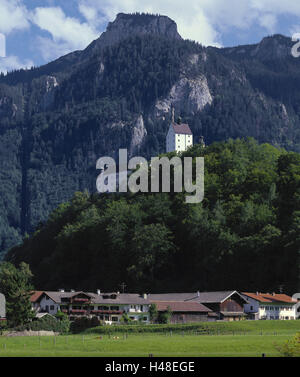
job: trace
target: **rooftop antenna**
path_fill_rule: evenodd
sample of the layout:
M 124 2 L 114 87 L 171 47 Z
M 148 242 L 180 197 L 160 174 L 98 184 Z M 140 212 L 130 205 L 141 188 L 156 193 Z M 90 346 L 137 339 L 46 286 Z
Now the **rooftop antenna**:
M 125 292 L 125 289 L 127 286 L 124 282 L 118 286 L 122 287 L 121 288 L 123 293 Z

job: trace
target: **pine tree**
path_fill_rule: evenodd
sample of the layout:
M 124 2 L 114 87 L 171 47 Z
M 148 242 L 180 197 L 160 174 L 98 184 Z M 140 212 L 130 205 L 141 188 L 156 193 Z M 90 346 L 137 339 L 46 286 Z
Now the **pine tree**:
M 5 262 L 0 265 L 0 291 L 6 296 L 6 303 L 7 321 L 9 327 L 14 327 L 25 324 L 33 318 L 33 312 L 31 307 L 30 298 L 31 292 L 33 288 L 30 282 L 33 276 L 28 265 L 22 262 L 17 269 L 12 263 Z

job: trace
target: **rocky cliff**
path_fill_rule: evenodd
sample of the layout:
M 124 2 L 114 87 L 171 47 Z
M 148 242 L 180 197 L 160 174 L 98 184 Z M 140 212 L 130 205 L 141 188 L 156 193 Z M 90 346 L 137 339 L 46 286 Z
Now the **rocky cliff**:
M 88 56 L 108 46 L 111 46 L 135 35 L 143 36 L 144 35 L 153 35 L 166 37 L 172 39 L 181 39 L 181 37 L 177 30 L 177 24 L 167 16 L 157 16 L 146 14 L 141 15 L 139 14 L 134 15 L 130 14 L 119 13 L 114 21 L 109 23 L 105 32 L 86 49 L 84 56 Z

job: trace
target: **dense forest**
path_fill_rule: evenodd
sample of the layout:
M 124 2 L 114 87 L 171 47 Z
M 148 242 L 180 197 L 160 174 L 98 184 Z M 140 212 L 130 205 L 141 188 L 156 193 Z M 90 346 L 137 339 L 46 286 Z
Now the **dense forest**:
M 37 289 L 55 289 L 62 288 L 94 291 L 96 287 L 106 290 L 119 290 L 122 282 L 126 283 L 128 291 L 146 292 L 212 290 L 234 289 L 256 291 L 284 291 L 292 294 L 299 288 L 300 208 L 300 155 L 265 144 L 260 145 L 253 138 L 217 142 L 205 148 L 201 145 L 196 145 L 182 154 L 181 158 L 203 156 L 205 160 L 205 197 L 203 202 L 198 204 L 185 204 L 185 193 L 131 194 L 96 194 L 90 195 L 86 192 L 77 192 L 71 200 L 60 205 L 51 214 L 47 222 L 20 246 L 12 249 L 6 258 L 17 265 L 23 261 L 29 263 L 34 275 L 34 284 Z
M 282 36 L 272 36 L 253 46 L 240 46 L 230 49 L 205 48 L 197 43 L 180 39 L 174 29 L 174 37 L 150 30 L 144 35 L 134 33 L 134 26 L 147 30 L 148 25 L 156 16 L 139 15 L 123 16 L 131 22 L 130 37 L 109 43 L 109 29 L 104 47 L 101 37 L 84 50 L 72 53 L 44 66 L 0 75 L 0 257 L 43 224 L 53 209 L 72 198 L 74 192 L 87 190 L 91 193 L 95 192 L 96 160 L 103 156 L 115 156 L 119 148 L 128 148 L 131 154 L 137 154 L 149 158 L 165 151 L 165 139 L 171 118 L 171 106 L 175 107 L 176 114 L 191 126 L 196 143 L 203 134 L 206 144 L 233 138 L 253 137 L 260 143 L 268 143 L 288 151 L 300 152 L 300 109 L 299 104 L 300 60 L 290 56 L 291 40 Z M 114 27 L 118 27 L 118 19 Z

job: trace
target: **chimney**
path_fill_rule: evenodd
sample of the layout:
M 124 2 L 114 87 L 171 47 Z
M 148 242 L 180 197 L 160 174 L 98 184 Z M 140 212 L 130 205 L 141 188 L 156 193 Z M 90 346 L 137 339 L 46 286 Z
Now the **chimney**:
M 274 292 L 271 294 L 274 296 L 277 294 Z
M 197 291 L 197 297 L 200 297 L 200 293 L 201 292 Z
M 66 292 L 65 291 L 64 289 L 59 289 L 58 291 L 62 293 Z
M 101 290 L 99 289 L 97 289 L 97 295 L 100 295 L 101 294 Z
M 70 290 L 71 293 L 75 293 L 75 290 L 73 289 Z
M 145 293 L 144 292 L 143 297 L 146 301 L 148 299 L 148 295 Z

